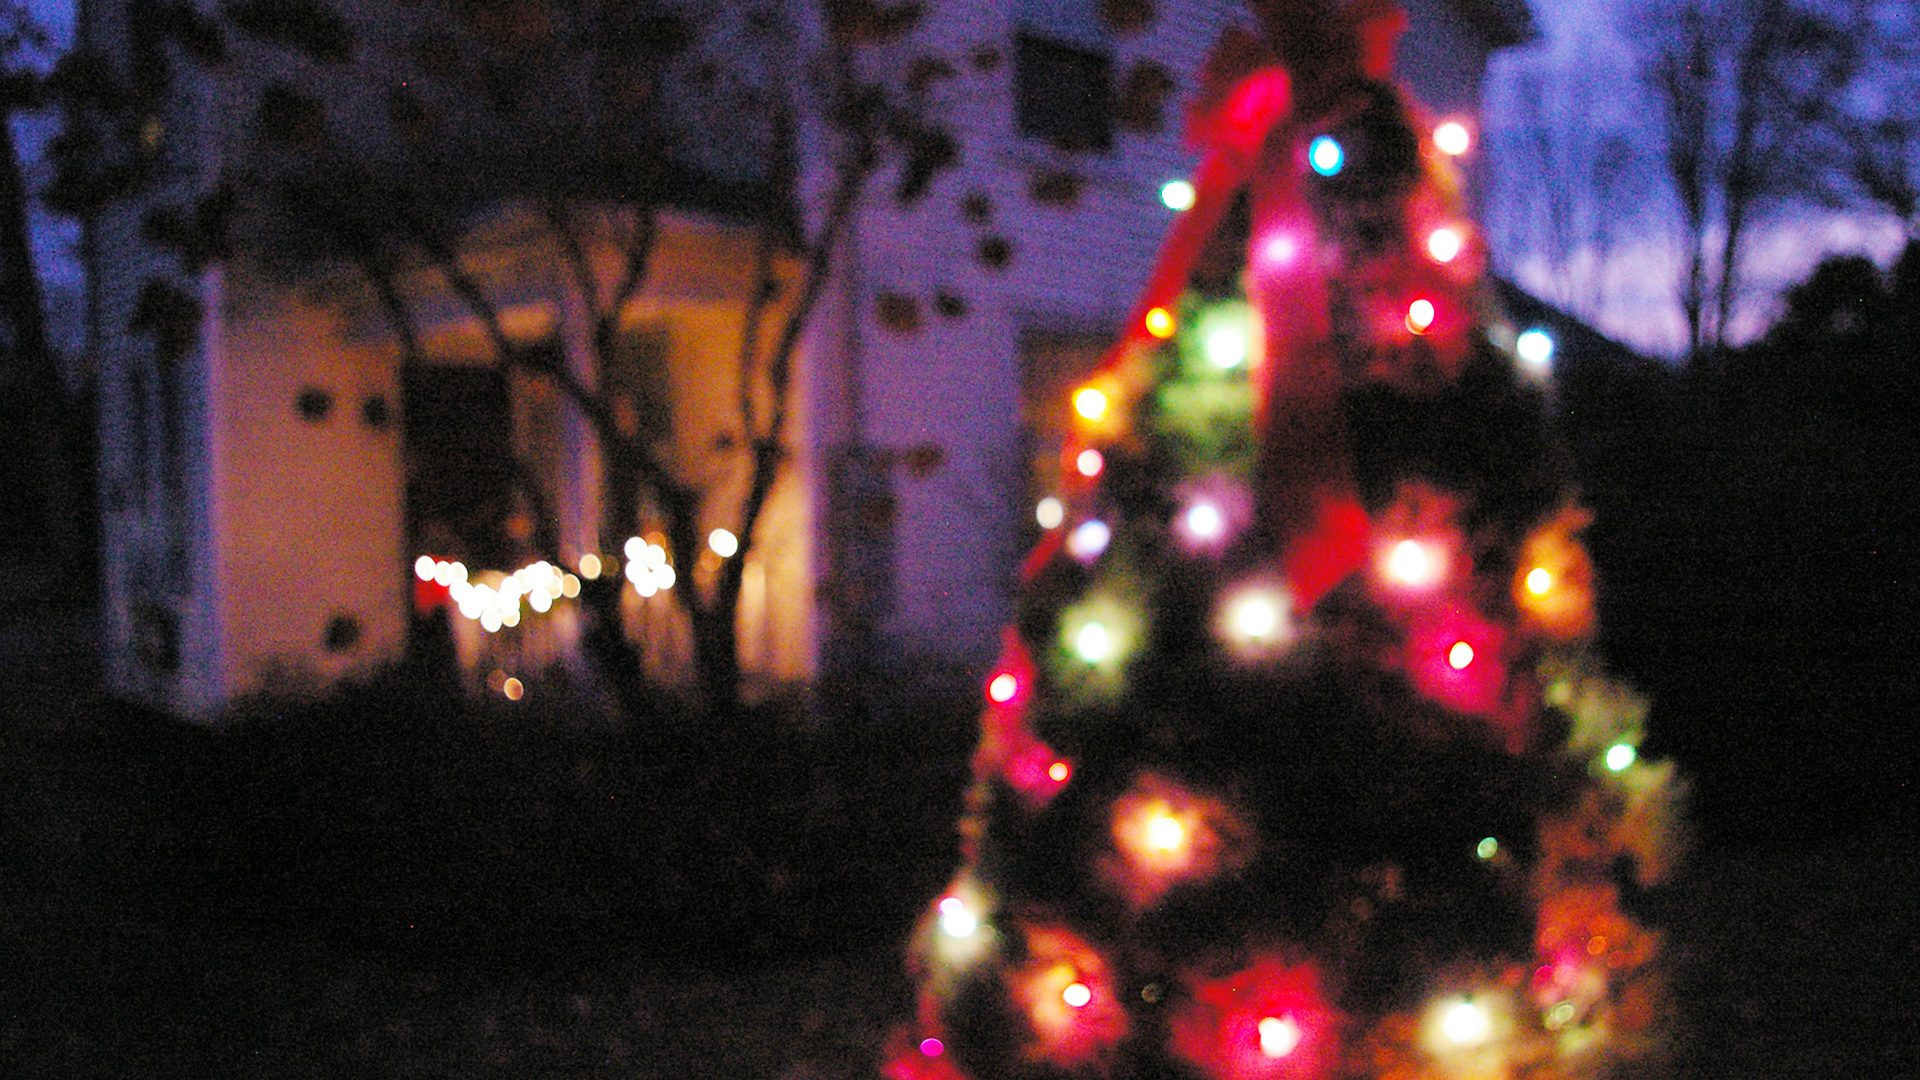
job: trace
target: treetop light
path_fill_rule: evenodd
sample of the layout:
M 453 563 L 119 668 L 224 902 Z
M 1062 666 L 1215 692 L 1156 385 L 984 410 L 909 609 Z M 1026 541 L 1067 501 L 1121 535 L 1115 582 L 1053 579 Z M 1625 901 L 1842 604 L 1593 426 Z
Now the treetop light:
M 1528 592 L 1536 596 L 1544 596 L 1552 587 L 1552 573 L 1544 567 L 1535 567 L 1528 572 L 1524 583 Z
M 1086 984 L 1079 982 L 1073 982 L 1062 991 L 1062 1000 L 1068 1005 L 1074 1008 L 1080 1008 L 1089 1004 L 1092 999 L 1092 992 Z
M 1175 211 L 1185 211 L 1193 206 L 1196 194 L 1193 185 L 1185 180 L 1175 180 L 1165 183 L 1160 190 L 1160 198 L 1164 206 Z
M 1322 135 L 1312 140 L 1308 147 L 1309 164 L 1315 172 L 1322 176 L 1330 177 L 1339 174 L 1344 164 L 1344 151 L 1340 144 L 1330 136 Z
M 1450 667 L 1456 670 L 1464 670 L 1473 662 L 1475 654 L 1471 645 L 1465 641 L 1457 641 L 1450 648 L 1447 655 L 1447 661 Z
M 1455 120 L 1441 123 L 1435 130 L 1433 136 L 1435 146 L 1444 153 L 1454 157 L 1463 154 L 1471 147 L 1471 135 L 1465 126 Z

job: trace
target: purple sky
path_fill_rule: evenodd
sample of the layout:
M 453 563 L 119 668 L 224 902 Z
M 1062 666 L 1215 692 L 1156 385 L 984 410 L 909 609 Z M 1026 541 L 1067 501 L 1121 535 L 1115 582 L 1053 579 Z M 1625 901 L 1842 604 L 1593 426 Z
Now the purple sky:
M 1549 71 L 1599 67 L 1622 91 L 1618 100 L 1630 105 L 1614 118 L 1590 116 L 1587 122 L 1630 124 L 1633 81 L 1629 50 L 1615 29 L 1616 15 L 1630 0 L 1528 0 L 1543 36 L 1533 44 L 1495 58 L 1487 88 L 1486 142 L 1491 143 L 1504 120 L 1515 72 L 1544 65 Z M 1685 335 L 1673 288 L 1679 265 L 1666 238 L 1651 233 L 1625 246 L 1593 271 L 1602 300 L 1587 316 L 1603 331 L 1654 355 L 1675 356 Z M 1760 331 L 1772 317 L 1778 288 L 1801 279 L 1826 252 L 1865 251 L 1886 263 L 1904 239 L 1897 225 L 1849 216 L 1807 216 L 1753 234 L 1755 265 L 1749 300 L 1736 311 L 1735 340 Z M 73 285 L 76 275 L 68 255 L 76 233 L 71 223 L 42 220 L 37 247 L 50 286 Z M 1521 250 L 1500 251 L 1497 268 L 1522 286 L 1551 299 L 1554 283 L 1540 261 Z M 61 44 L 71 36 L 72 0 L 26 0 L 32 12 Z M 23 145 L 36 146 L 52 133 L 52 120 L 31 117 L 20 124 Z M 1498 235 L 1497 209 L 1490 208 L 1486 225 Z

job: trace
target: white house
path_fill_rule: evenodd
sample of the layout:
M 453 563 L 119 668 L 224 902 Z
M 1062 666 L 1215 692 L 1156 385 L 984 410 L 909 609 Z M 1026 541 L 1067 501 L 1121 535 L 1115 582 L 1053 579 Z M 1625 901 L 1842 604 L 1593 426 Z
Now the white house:
M 744 666 L 758 680 L 871 678 L 874 657 L 917 657 L 957 666 L 986 662 L 1010 611 L 1014 568 L 1035 533 L 1031 511 L 1058 390 L 1094 362 L 1134 300 L 1172 215 L 1159 190 L 1193 166 L 1178 129 L 1182 104 L 1221 29 L 1252 18 L 1235 0 L 1166 1 L 1144 27 L 1116 31 L 1100 13 L 1129 7 L 1099 0 L 949 0 L 931 6 L 896 56 L 942 55 L 957 73 L 936 89 L 964 150 L 927 198 L 905 209 L 877 193 L 859 215 L 804 348 L 792 461 L 764 521 L 747 575 L 739 626 Z M 113 690 L 189 716 L 208 717 L 239 695 L 314 686 L 377 667 L 402 653 L 417 604 L 434 590 L 414 574 L 458 553 L 463 517 L 481 516 L 513 541 L 529 526 L 498 494 L 516 460 L 540 472 L 559 534 L 554 603 L 496 631 L 464 617 L 452 619 L 476 688 L 574 657 L 580 626 L 563 578 L 600 549 L 599 457 L 579 417 L 548 388 L 473 365 L 475 327 L 454 317 L 426 326 L 429 369 L 402 375 L 398 347 L 368 313 L 276 286 L 244 255 L 196 276 L 142 255 L 132 210 L 99 225 L 109 325 L 125 325 L 156 267 L 199 301 L 200 339 L 176 361 L 162 359 L 149 336 L 117 335 L 101 347 L 103 649 Z M 626 322 L 637 354 L 672 385 L 674 444 L 695 455 L 724 436 L 747 279 L 747 237 L 722 219 L 691 213 L 671 216 L 655 268 Z M 1521 0 L 1409 0 L 1401 72 L 1436 113 L 1472 121 L 1488 52 L 1532 33 Z M 556 259 L 503 224 L 470 258 L 500 289 L 507 323 L 529 337 L 580 333 Z M 190 84 L 166 119 L 166 151 L 181 191 L 201 182 L 216 163 L 227 124 L 217 84 Z M 662 679 L 684 671 L 687 632 L 669 597 L 628 595 L 629 626 Z M 1123 107 L 1131 79 L 1165 77 L 1162 124 L 1147 131 Z M 110 48 L 125 31 L 119 4 L 87 7 L 82 38 Z M 510 542 L 465 569 L 500 588 L 521 557 Z

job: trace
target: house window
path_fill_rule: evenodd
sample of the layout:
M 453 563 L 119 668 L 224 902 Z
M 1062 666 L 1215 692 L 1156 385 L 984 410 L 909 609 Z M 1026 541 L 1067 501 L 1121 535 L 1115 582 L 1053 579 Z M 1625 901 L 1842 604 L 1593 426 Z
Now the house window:
M 1019 133 L 1024 137 L 1040 139 L 1070 152 L 1105 151 L 1111 147 L 1113 122 L 1110 56 L 1104 51 L 1021 32 L 1017 37 L 1015 74 L 1016 116 Z
M 506 524 L 513 502 L 517 472 L 513 449 L 514 417 L 507 379 L 499 369 L 424 365 L 405 374 L 403 381 L 405 426 L 403 436 L 407 466 L 406 496 L 411 551 L 458 559 L 472 566 L 508 566 L 519 553 L 511 544 Z

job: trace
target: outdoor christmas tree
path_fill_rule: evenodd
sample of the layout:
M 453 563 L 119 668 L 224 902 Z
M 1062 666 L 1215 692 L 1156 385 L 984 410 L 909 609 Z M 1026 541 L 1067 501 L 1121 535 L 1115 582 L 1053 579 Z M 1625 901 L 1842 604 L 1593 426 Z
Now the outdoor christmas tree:
M 1578 536 L 1587 522 L 1549 423 L 1548 393 L 1526 342 L 1494 312 L 1447 148 L 1386 74 L 1403 19 L 1388 3 L 1270 0 L 1256 5 L 1265 33 L 1229 32 L 1216 50 L 1188 124 L 1201 158 L 1194 205 L 1179 219 L 1124 339 L 1071 400 L 1077 431 L 1063 458 L 1055 525 L 1028 562 L 1017 619 L 989 682 L 958 874 L 930 906 L 910 948 L 920 1007 L 887 1067 L 894 1080 L 1079 1076 L 1258 1078 L 1619 1076 L 1656 1059 L 1664 1010 L 1656 934 L 1633 916 L 1633 899 L 1671 869 L 1677 786 L 1670 767 L 1637 756 L 1645 704 L 1606 679 L 1594 655 L 1594 572 Z

